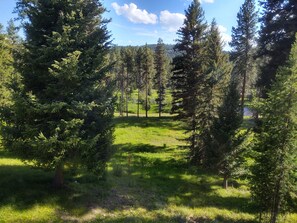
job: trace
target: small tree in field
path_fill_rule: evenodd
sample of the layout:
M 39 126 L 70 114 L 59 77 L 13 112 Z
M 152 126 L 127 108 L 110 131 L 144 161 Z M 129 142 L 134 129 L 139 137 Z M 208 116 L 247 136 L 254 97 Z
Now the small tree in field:
M 161 117 L 161 115 L 164 109 L 165 103 L 164 105 L 165 97 L 167 80 L 169 63 L 168 58 L 166 54 L 166 51 L 165 46 L 162 39 L 159 39 L 155 50 L 155 68 L 156 72 L 155 77 L 155 83 L 158 95 L 156 101 L 158 105 L 158 109 L 159 117 Z
M 143 47 L 139 47 L 137 50 L 135 57 L 135 67 L 136 82 L 137 92 L 137 117 L 139 117 L 140 112 L 140 108 L 141 100 L 140 95 L 143 90 L 144 86 L 144 70 L 143 66 L 144 56 L 144 49 Z
M 107 65 L 106 57 L 109 47 L 109 35 L 106 28 L 106 21 L 101 17 L 105 10 L 99 0 L 18 0 L 17 9 L 22 18 L 26 36 L 25 49 L 21 56 L 22 60 L 18 69 L 22 78 L 22 86 L 14 94 L 14 104 L 8 108 L 10 112 L 4 118 L 6 124 L 3 128 L 4 143 L 6 148 L 18 154 L 24 159 L 29 160 L 37 166 L 55 170 L 54 187 L 63 187 L 63 171 L 65 164 L 74 160 L 79 162 L 99 175 L 104 169 L 109 156 L 109 151 L 112 141 L 112 133 L 111 120 L 113 116 L 114 107 L 113 88 L 105 75 L 109 69 Z
M 236 170 L 239 166 L 241 162 L 241 153 L 240 144 L 243 138 L 239 133 L 239 129 L 242 123 L 242 112 L 240 104 L 240 95 L 238 91 L 238 85 L 237 80 L 231 80 L 222 105 L 219 108 L 218 117 L 215 121 L 212 129 L 212 133 L 214 137 L 214 141 L 212 144 L 213 150 L 215 151 L 212 160 L 212 164 L 215 164 L 216 168 L 220 175 L 222 175 L 224 180 L 223 186 L 226 190 L 228 187 L 228 179 L 235 174 Z
M 144 106 L 145 110 L 145 117 L 148 117 L 148 111 L 150 110 L 150 106 L 149 95 L 151 94 L 152 82 L 152 78 L 154 74 L 155 70 L 154 69 L 154 62 L 153 51 L 149 48 L 146 45 L 143 50 L 143 62 L 142 60 L 143 68 L 143 84 L 145 91 L 145 102 Z
M 252 188 L 252 194 L 254 199 L 258 205 L 258 209 L 260 213 L 260 221 L 273 223 L 277 222 L 279 214 L 284 214 L 288 209 L 288 202 L 292 199 L 292 195 L 296 190 L 296 181 L 297 167 L 296 169 L 297 155 L 296 149 L 297 141 L 297 60 L 297 41 L 293 46 L 289 61 L 286 66 L 279 68 L 275 82 L 268 93 L 268 97 L 264 103 L 262 110 L 262 130 L 258 137 L 254 148 L 258 155 L 255 160 L 255 164 L 252 170 L 253 175 L 251 180 Z

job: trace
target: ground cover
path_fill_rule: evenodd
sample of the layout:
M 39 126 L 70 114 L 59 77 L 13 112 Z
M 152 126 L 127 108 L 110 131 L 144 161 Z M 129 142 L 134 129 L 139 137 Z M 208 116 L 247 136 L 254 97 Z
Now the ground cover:
M 80 168 L 74 169 L 69 166 L 65 175 L 67 184 L 63 190 L 56 191 L 51 188 L 51 182 L 54 172 L 48 172 L 28 166 L 7 152 L 0 150 L 0 222 L 165 222 L 194 222 L 250 223 L 255 222 L 256 210 L 251 202 L 249 190 L 247 181 L 236 181 L 227 191 L 221 188 L 222 179 L 213 173 L 200 170 L 187 164 L 187 152 L 183 138 L 185 137 L 183 128 L 180 122 L 174 121 L 172 117 L 168 116 L 160 119 L 156 117 L 145 118 L 129 117 L 118 117 L 114 118 L 115 130 L 114 153 L 102 178 L 97 177 Z M 285 218 L 284 222 L 296 222 L 297 215 L 293 214 Z

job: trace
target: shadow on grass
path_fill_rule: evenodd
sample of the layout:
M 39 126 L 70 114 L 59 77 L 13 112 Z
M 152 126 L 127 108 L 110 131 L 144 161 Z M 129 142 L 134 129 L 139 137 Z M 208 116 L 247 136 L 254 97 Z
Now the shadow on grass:
M 14 209 L 24 211 L 32 209 L 36 205 L 41 206 L 48 205 L 55 208 L 57 210 L 65 210 L 68 212 L 77 216 L 81 216 L 87 213 L 89 210 L 88 204 L 96 202 L 106 196 L 106 191 L 108 191 L 108 187 L 106 183 L 94 176 L 86 173 L 77 177 L 70 174 L 68 170 L 65 175 L 65 179 L 66 185 L 64 189 L 57 190 L 52 187 L 52 182 L 54 174 L 52 171 L 45 171 L 27 166 L 20 166 L 16 165 L 12 166 L 8 165 L 0 165 L 0 208 L 3 206 L 10 206 Z
M 16 156 L 8 151 L 1 148 L 1 144 L 0 147 L 0 158 L 16 158 Z
M 6 166 L 2 165 L 0 168 L 0 206 L 10 204 L 14 207 L 18 209 L 30 209 L 33 205 L 46 202 L 50 200 L 55 196 L 53 192 L 49 186 L 51 181 L 51 173 L 45 172 L 38 170 L 34 170 L 29 167 L 25 166 Z
M 167 222 L 174 223 L 239 223 L 238 221 L 234 221 L 234 220 L 222 217 L 219 217 L 215 220 L 213 220 L 205 218 L 185 218 L 182 216 L 169 217 L 163 216 L 158 216 L 152 219 L 150 218 L 138 217 L 132 216 L 134 217 L 128 217 L 116 218 L 108 220 L 107 219 L 103 220 L 104 219 L 96 220 L 95 220 L 90 223 L 128 223 L 126 222 L 133 223 L 140 223 L 138 222 L 145 223 L 157 223 L 155 222 L 162 223 L 169 223 Z M 242 223 L 256 223 L 256 221 L 248 220 L 243 220 L 239 222 Z
M 67 188 L 63 190 L 57 191 L 51 188 L 51 184 L 53 173 L 31 168 L 27 166 L 0 166 L 0 206 L 10 205 L 19 210 L 26 210 L 31 208 L 35 205 L 49 204 L 62 210 L 66 210 L 69 215 L 82 216 L 88 213 L 92 207 L 98 207 L 109 212 L 124 210 L 131 208 L 143 208 L 147 210 L 160 210 L 165 208 L 170 205 L 183 206 L 191 208 L 200 207 L 214 207 L 220 209 L 226 209 L 231 211 L 248 213 L 252 214 L 255 213 L 253 206 L 249 204 L 248 198 L 231 196 L 222 197 L 216 194 L 214 187 L 218 188 L 222 182 L 215 175 L 209 172 L 190 167 L 184 158 L 170 157 L 146 156 L 146 152 L 154 155 L 163 150 L 169 151 L 174 155 L 172 148 L 165 148 L 142 144 L 134 145 L 127 145 L 120 145 L 124 151 L 133 153 L 133 159 L 129 162 L 127 157 L 116 154 L 116 160 L 111 164 L 114 165 L 121 163 L 124 173 L 122 176 L 117 177 L 112 175 L 107 176 L 107 181 L 100 181 L 92 175 L 84 172 L 75 178 L 70 173 L 66 173 Z M 186 219 L 182 216 L 168 217 L 162 215 L 157 216 L 153 219 L 149 219 L 139 216 L 133 216 L 117 217 L 110 219 L 104 219 L 96 222 L 204 222 L 206 223 L 215 222 L 208 219 Z M 231 223 L 236 222 L 229 219 L 225 216 L 217 216 L 218 222 L 226 222 Z M 242 220 L 237 222 L 248 223 L 254 222 Z M 9 157 L 9 154 L 2 153 L 3 156 Z
M 175 130 L 181 130 L 183 129 L 181 123 L 177 123 L 174 119 L 173 117 L 160 117 L 162 118 L 156 117 L 147 117 L 149 118 L 143 117 L 138 117 L 132 116 L 134 117 L 118 117 L 114 118 L 114 123 L 117 127 L 122 128 L 135 126 L 136 127 L 144 128 L 151 127 L 163 128 Z
M 166 149 L 166 146 L 155 146 L 148 144 L 139 144 L 135 145 L 129 144 L 117 144 L 115 147 L 117 148 L 114 150 L 121 149 L 122 152 L 137 153 L 156 153 L 160 152 L 164 149 Z
M 117 191 L 123 197 L 130 198 L 130 203 L 137 202 L 137 206 L 150 210 L 155 210 L 160 208 L 160 203 L 164 206 L 171 205 L 183 206 L 192 208 L 199 207 L 212 207 L 220 209 L 226 209 L 232 211 L 252 214 L 256 213 L 255 207 L 249 202 L 249 198 L 231 195 L 222 197 L 215 191 L 222 186 L 222 180 L 213 173 L 195 168 L 189 166 L 185 159 L 180 159 L 167 157 L 162 159 L 155 156 L 149 157 L 149 153 L 165 152 L 163 150 L 171 150 L 171 148 L 165 148 L 149 145 L 137 144 L 139 145 L 126 144 L 124 145 L 118 145 L 124 151 L 134 155 L 128 162 L 128 157 L 118 153 L 114 165 L 121 163 L 124 174 L 118 181 L 127 187 L 124 191 Z M 113 206 L 112 209 L 121 209 L 121 206 Z M 137 190 L 133 190 L 133 187 L 141 189 L 147 193 Z M 158 198 L 154 197 L 155 194 Z

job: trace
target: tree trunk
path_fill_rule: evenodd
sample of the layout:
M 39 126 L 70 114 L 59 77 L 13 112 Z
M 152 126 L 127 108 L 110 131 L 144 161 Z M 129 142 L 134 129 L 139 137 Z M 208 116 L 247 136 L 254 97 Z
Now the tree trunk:
M 159 96 L 159 107 L 158 105 L 159 109 L 159 117 L 161 117 L 161 112 L 162 106 L 161 108 L 162 104 L 162 101 L 161 96 L 162 98 L 161 94 L 162 96 L 161 87 L 161 73 L 159 73 L 159 81 L 158 79 L 159 85 L 159 90 L 158 94 L 159 92 L 158 98 Z
M 59 164 L 56 168 L 55 170 L 55 174 L 53 182 L 53 187 L 58 189 L 63 187 L 64 185 L 64 180 L 63 169 L 64 165 L 63 164 Z
M 146 96 L 145 105 L 146 115 L 146 119 L 148 116 L 148 78 L 146 75 Z
M 241 107 L 243 111 L 244 108 L 244 101 L 245 97 L 246 85 L 246 81 L 247 71 L 245 70 L 243 77 L 243 83 L 241 95 Z
M 126 90 L 126 117 L 128 117 L 128 92 Z
M 148 92 L 146 92 L 146 100 L 145 105 L 146 115 L 146 119 L 148 116 Z
M 137 117 L 139 117 L 140 103 L 140 89 L 138 89 L 138 93 L 137 106 Z
M 228 177 L 226 176 L 224 176 L 223 183 L 223 187 L 224 189 L 228 189 Z
M 279 189 L 279 185 L 278 185 L 276 193 L 277 193 L 276 196 L 273 207 L 271 212 L 271 216 L 270 223 L 275 223 L 277 222 L 277 218 L 279 213 L 280 206 Z
M 123 75 L 122 73 L 121 80 L 121 91 L 120 106 L 120 116 L 123 116 L 123 110 L 124 96 L 124 85 L 123 81 L 124 83 L 123 79 Z
M 127 70 L 127 75 L 126 79 L 127 77 L 126 84 L 126 117 L 128 117 L 128 102 L 129 88 L 129 75 Z
M 281 197 L 280 193 L 281 185 L 282 179 L 283 181 L 284 172 L 282 172 L 281 175 L 277 181 L 275 191 L 274 197 L 273 199 L 274 201 L 272 206 L 271 215 L 270 223 L 275 223 L 277 222 L 277 218 L 279 214 L 281 203 Z M 281 157 L 282 169 L 284 168 L 283 165 L 283 157 Z

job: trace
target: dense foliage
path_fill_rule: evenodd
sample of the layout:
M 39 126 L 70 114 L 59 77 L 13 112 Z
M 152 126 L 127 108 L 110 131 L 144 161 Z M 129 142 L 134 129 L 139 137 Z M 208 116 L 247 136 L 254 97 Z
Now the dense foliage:
M 297 31 L 297 1 L 293 0 L 267 0 L 265 1 L 260 1 L 261 5 L 264 10 L 263 14 L 260 19 L 261 24 L 260 35 L 258 43 L 259 48 L 258 55 L 261 59 L 262 63 L 257 84 L 258 88 L 260 91 L 262 97 L 265 97 L 266 93 L 275 79 L 276 73 L 279 66 L 284 66 L 289 57 L 291 47 L 294 42 L 295 38 L 295 34 Z
M 22 78 L 21 86 L 14 93 L 13 106 L 7 107 L 9 111 L 3 119 L 7 123 L 3 127 L 3 137 L 6 148 L 17 153 L 23 158 L 31 161 L 37 166 L 56 169 L 56 174 L 54 184 L 59 188 L 63 183 L 63 167 L 67 162 L 72 161 L 80 162 L 98 174 L 102 173 L 109 156 L 109 152 L 112 139 L 112 133 L 111 120 L 114 108 L 113 101 L 113 93 L 111 83 L 106 77 L 108 65 L 105 61 L 109 46 L 109 35 L 106 29 L 106 21 L 102 17 L 104 9 L 99 1 L 95 0 L 84 1 L 80 0 L 71 1 L 67 0 L 51 1 L 34 1 L 20 0 L 17 4 L 17 10 L 22 18 L 26 36 L 25 49 L 21 57 L 21 62 L 18 68 Z
M 186 12 L 186 18 L 184 22 L 184 26 L 177 32 L 180 37 L 177 41 L 175 49 L 181 54 L 173 59 L 174 71 L 172 79 L 173 85 L 173 100 L 172 111 L 178 114 L 178 117 L 185 121 L 189 135 L 188 141 L 190 145 L 190 158 L 193 163 L 206 166 L 209 166 L 209 162 L 212 153 L 210 145 L 212 140 L 211 129 L 214 120 L 217 116 L 217 111 L 222 102 L 223 97 L 223 93 L 227 85 L 231 70 L 227 55 L 223 51 L 223 44 L 215 21 L 213 21 L 207 32 L 207 25 L 204 18 L 204 12 L 201 7 L 199 1 L 193 1 Z
M 286 66 L 280 67 L 276 76 L 276 80 L 273 84 L 271 89 L 268 93 L 268 97 L 265 101 L 262 108 L 262 130 L 257 138 L 257 142 L 254 149 L 259 153 L 255 160 L 255 164 L 253 168 L 252 191 L 255 199 L 259 207 L 259 211 L 263 214 L 264 221 L 267 214 L 271 223 L 275 223 L 279 214 L 287 210 L 288 206 L 287 204 L 291 202 L 293 192 L 296 192 L 296 178 L 297 170 L 296 166 L 297 158 L 296 148 L 297 124 L 297 116 L 296 112 L 297 106 L 297 41 L 293 47 L 291 52 L 290 59 Z
M 9 35 L 4 33 L 2 25 L 0 23 L 0 105 L 2 106 L 10 104 L 11 98 L 11 91 L 9 90 L 9 86 L 8 86 L 12 78 L 14 71 L 13 65 L 14 61 L 13 56 L 13 44 L 10 38 L 9 39 Z

